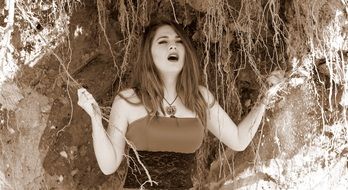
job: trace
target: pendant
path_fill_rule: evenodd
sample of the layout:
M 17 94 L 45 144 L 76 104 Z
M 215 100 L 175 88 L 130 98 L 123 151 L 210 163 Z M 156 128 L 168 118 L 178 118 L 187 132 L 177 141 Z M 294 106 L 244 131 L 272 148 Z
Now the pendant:
M 166 112 L 169 116 L 170 114 L 170 118 L 171 116 L 172 118 L 176 116 L 174 116 L 176 112 L 176 107 L 174 106 L 167 106 L 166 108 Z

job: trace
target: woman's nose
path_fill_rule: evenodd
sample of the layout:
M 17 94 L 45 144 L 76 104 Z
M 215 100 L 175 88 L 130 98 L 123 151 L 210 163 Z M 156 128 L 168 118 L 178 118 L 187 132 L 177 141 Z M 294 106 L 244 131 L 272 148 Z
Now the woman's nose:
M 169 50 L 176 50 L 176 45 L 173 43 L 169 45 Z

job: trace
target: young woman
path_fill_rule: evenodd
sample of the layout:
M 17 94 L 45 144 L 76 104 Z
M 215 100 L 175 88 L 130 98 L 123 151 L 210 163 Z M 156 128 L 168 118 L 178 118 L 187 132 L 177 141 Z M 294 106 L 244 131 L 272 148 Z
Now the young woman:
M 112 107 L 107 131 L 103 129 L 101 112 L 97 103 L 92 96 L 84 89 L 78 89 L 78 95 L 79 99 L 78 104 L 90 115 L 93 129 L 93 143 L 96 156 L 99 166 L 103 173 L 107 175 L 116 171 L 125 155 L 129 158 L 129 168 L 123 187 L 137 189 L 144 187 L 151 189 L 188 189 L 192 187 L 191 177 L 194 166 L 194 156 L 196 151 L 201 145 L 207 129 L 232 150 L 242 151 L 248 146 L 256 132 L 266 109 L 267 102 L 276 93 L 277 85 L 270 88 L 262 102 L 254 107 L 251 111 L 238 126 L 235 124 L 214 98 L 207 88 L 199 85 L 199 68 L 195 51 L 190 41 L 184 34 L 180 26 L 172 22 L 160 21 L 149 25 L 145 30 L 140 46 L 138 60 L 134 67 L 131 88 L 122 91 L 115 97 Z M 128 155 L 125 151 L 127 141 L 131 148 Z

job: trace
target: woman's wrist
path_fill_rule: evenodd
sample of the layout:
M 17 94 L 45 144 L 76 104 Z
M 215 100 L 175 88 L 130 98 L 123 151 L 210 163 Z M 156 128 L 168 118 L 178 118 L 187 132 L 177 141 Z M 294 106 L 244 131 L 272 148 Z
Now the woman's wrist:
M 95 116 L 91 117 L 92 129 L 93 133 L 95 130 L 96 132 L 103 131 L 104 129 L 102 122 L 102 117 L 99 115 L 93 115 Z
M 268 98 L 264 97 L 263 97 L 260 102 L 261 102 L 261 104 L 265 105 L 267 107 L 269 102 Z
M 260 93 L 257 103 L 259 105 L 263 105 L 267 107 L 269 103 L 270 98 L 269 98 L 267 93 L 262 93 L 261 95 Z

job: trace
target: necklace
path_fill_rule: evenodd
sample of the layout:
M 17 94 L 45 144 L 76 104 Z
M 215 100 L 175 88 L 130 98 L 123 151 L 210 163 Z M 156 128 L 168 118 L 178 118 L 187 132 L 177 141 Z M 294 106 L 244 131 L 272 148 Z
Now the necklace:
M 163 97 L 163 98 L 169 106 L 167 106 L 166 105 L 165 110 L 168 115 L 170 115 L 171 118 L 175 118 L 175 116 L 174 116 L 176 112 L 176 107 L 172 105 L 176 100 L 178 96 L 177 94 L 175 98 L 171 103 L 168 102 L 165 97 Z

